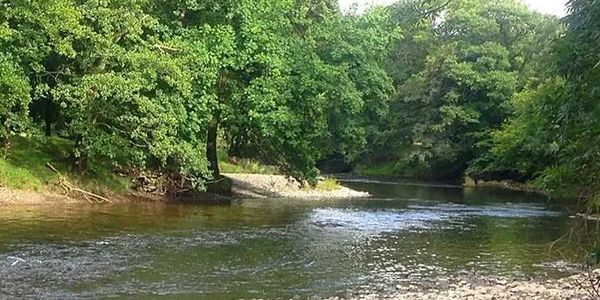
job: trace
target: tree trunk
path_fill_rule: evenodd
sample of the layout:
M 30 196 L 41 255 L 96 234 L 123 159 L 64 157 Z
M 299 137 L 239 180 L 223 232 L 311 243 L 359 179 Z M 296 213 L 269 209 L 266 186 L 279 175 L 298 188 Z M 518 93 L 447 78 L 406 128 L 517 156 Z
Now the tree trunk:
M 45 135 L 49 138 L 52 134 L 52 123 L 54 118 L 53 113 L 53 105 L 52 101 L 48 98 L 47 97 L 44 101 L 43 109 L 44 107 L 43 115 L 45 126 Z
M 52 134 L 51 121 L 46 117 L 44 121 L 45 123 L 45 136 L 50 137 Z
M 212 173 L 213 180 L 220 179 L 220 172 L 218 163 L 217 146 L 219 119 L 217 116 L 213 116 L 213 117 L 209 125 L 207 136 L 207 146 L 206 151 L 207 159 L 209 163 L 209 167 Z
M 213 180 L 219 180 L 221 177 L 218 161 L 217 145 L 218 139 L 218 131 L 220 122 L 221 112 L 218 108 L 212 114 L 212 119 L 210 122 L 207 134 L 207 146 L 206 150 L 207 160 L 209 164 L 210 171 L 212 172 Z M 216 91 L 218 100 L 220 104 L 224 103 L 227 96 L 227 84 L 229 76 L 229 71 L 223 68 L 220 72 L 219 78 L 216 84 Z
M 213 112 L 212 119 L 210 122 L 207 134 L 207 146 L 206 150 L 207 160 L 214 180 L 218 180 L 222 178 L 221 177 L 218 161 L 217 145 L 218 139 L 218 132 L 220 120 L 220 110 L 218 109 Z M 229 71 L 223 68 L 220 72 L 219 78 L 216 84 L 216 90 L 219 103 L 224 103 L 227 96 L 226 94 L 227 90 L 226 88 L 229 76 Z

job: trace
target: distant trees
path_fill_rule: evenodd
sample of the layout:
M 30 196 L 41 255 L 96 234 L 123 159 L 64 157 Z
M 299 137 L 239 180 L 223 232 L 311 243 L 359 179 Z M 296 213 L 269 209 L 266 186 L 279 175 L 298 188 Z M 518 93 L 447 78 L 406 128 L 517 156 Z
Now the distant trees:
M 600 43 L 598 35 L 600 31 L 600 3 L 582 0 L 574 0 L 569 3 L 569 15 L 565 18 L 566 32 L 558 38 L 554 39 L 548 55 L 541 61 L 537 80 L 531 80 L 523 92 L 517 94 L 512 102 L 513 117 L 505 123 L 502 129 L 493 133 L 493 145 L 487 157 L 486 170 L 513 170 L 535 181 L 538 185 L 556 196 L 580 197 L 600 206 L 600 186 L 598 180 L 600 173 L 600 147 L 600 126 L 598 122 L 600 115 L 600 88 L 597 83 L 600 78 L 600 54 L 598 50 Z
M 391 8 L 392 21 L 405 29 L 403 39 L 390 51 L 389 72 L 393 75 L 399 91 L 392 103 L 390 123 L 386 133 L 388 142 L 381 145 L 384 151 L 393 151 L 384 159 L 394 158 L 397 172 L 404 175 L 443 179 L 461 178 L 471 162 L 487 151 L 491 131 L 499 128 L 509 114 L 507 104 L 515 92 L 521 90 L 531 61 L 539 51 L 537 41 L 543 38 L 548 38 L 545 27 L 550 26 L 559 27 L 558 22 L 550 17 L 544 17 L 527 9 L 524 4 L 516 1 L 493 1 L 466 0 L 462 1 L 401 1 Z

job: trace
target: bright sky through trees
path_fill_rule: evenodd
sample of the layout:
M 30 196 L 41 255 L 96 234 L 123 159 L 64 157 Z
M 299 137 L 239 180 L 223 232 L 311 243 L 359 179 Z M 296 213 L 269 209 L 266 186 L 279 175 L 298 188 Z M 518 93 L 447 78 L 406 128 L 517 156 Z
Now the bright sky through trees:
M 556 15 L 560 17 L 564 16 L 566 13 L 565 7 L 567 0 L 523 0 L 527 5 L 533 9 L 542 13 Z M 358 3 L 360 8 L 370 4 L 381 4 L 385 5 L 393 3 L 398 0 L 338 0 L 343 10 L 345 10 L 350 7 L 354 3 Z

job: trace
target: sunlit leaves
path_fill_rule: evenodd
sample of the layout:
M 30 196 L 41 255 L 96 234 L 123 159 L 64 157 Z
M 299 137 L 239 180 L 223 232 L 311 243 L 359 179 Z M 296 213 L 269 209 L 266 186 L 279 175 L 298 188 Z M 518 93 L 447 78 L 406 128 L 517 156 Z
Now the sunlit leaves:
M 518 57 L 528 56 L 533 50 L 523 45 L 531 47 L 530 40 L 544 33 L 536 31 L 546 20 L 531 12 L 521 3 L 514 1 L 495 2 L 475 0 L 450 1 L 447 6 L 420 16 L 423 22 L 410 22 L 398 19 L 399 24 L 409 25 L 404 38 L 405 43 L 397 46 L 397 53 L 392 52 L 392 57 L 397 57 L 391 70 L 399 85 L 399 96 L 393 105 L 394 123 L 389 135 L 395 137 L 390 144 L 398 150 L 396 155 L 403 165 L 413 166 L 417 171 L 409 175 L 449 177 L 460 177 L 470 161 L 486 151 L 491 131 L 498 129 L 509 115 L 508 102 L 521 86 L 519 80 L 526 70 Z M 412 7 L 409 0 L 397 5 L 393 9 L 404 9 Z M 414 13 L 419 16 L 420 6 L 413 6 Z M 409 18 L 405 11 L 397 15 Z
M 0 143 L 4 142 L 11 134 L 18 133 L 22 131 L 28 124 L 28 107 L 30 100 L 30 87 L 28 81 L 21 70 L 15 65 L 10 57 L 0 54 Z

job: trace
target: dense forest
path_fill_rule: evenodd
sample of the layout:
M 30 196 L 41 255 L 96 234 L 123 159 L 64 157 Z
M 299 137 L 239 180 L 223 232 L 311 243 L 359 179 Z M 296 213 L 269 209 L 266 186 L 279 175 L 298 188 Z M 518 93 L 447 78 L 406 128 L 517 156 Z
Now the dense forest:
M 389 7 L 376 7 L 362 13 L 340 11 L 336 0 L 45 0 L 0 0 L 0 143 L 8 152 L 15 139 L 56 136 L 69 142 L 69 163 L 73 171 L 94 174 L 106 169 L 122 173 L 152 173 L 166 175 L 178 184 L 203 189 L 206 182 L 219 178 L 218 151 L 227 151 L 229 156 L 251 159 L 277 167 L 282 173 L 313 183 L 319 174 L 317 162 L 338 157 L 354 167 L 370 172 L 439 180 L 470 178 L 530 182 L 554 196 L 587 199 L 589 203 L 600 203 L 600 50 L 600 1 L 571 0 L 568 16 L 562 20 L 534 12 L 518 0 L 401 0 Z

